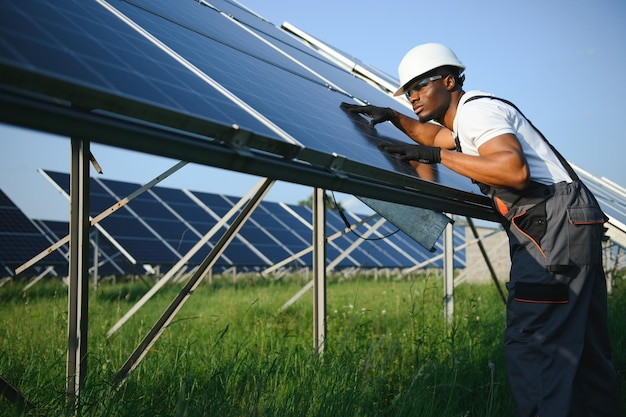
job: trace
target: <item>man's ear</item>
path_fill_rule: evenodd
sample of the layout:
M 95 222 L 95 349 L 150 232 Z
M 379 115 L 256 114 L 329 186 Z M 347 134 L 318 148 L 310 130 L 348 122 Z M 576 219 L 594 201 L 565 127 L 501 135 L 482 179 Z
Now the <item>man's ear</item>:
M 456 79 L 454 75 L 450 74 L 448 74 L 444 79 L 443 81 L 445 86 L 448 91 L 453 91 L 456 89 L 457 85 Z

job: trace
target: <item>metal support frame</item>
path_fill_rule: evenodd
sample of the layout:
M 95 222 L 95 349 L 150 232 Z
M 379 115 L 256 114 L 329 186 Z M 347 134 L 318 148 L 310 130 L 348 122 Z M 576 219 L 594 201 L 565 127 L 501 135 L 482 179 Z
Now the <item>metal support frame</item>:
M 175 130 L 144 121 L 94 112 L 85 112 L 62 104 L 4 90 L 0 85 L 0 122 L 8 123 L 67 136 L 76 135 L 89 136 L 92 141 L 120 148 L 167 157 L 274 179 L 403 204 L 493 221 L 497 220 L 488 198 L 471 192 L 459 190 L 423 180 L 407 175 L 348 160 L 343 163 L 342 170 L 347 174 L 340 176 L 328 169 L 332 155 L 307 148 L 302 148 L 237 128 L 194 119 L 186 114 L 182 119 L 187 131 Z M 220 143 L 223 139 L 234 136 L 248 136 L 249 152 L 240 152 Z M 149 108 L 146 112 L 155 111 L 155 122 L 164 119 L 170 120 L 173 115 L 160 108 Z M 133 113 L 146 105 L 133 100 L 128 107 Z M 54 82 L 48 86 L 61 89 L 61 94 L 67 87 Z M 95 101 L 90 107 L 101 108 Z M 208 136 L 218 140 L 207 140 Z
M 324 240 L 329 243 L 355 229 L 359 226 L 365 224 L 376 217 L 380 217 L 378 214 L 373 214 L 341 230 L 336 232 L 329 236 Z M 263 271 L 261 275 L 265 276 L 292 261 L 314 250 L 314 243 L 311 246 L 301 251 Z M 314 279 L 306 283 L 299 291 L 280 307 L 279 312 L 284 311 L 293 304 L 303 295 L 315 285 Z M 337 258 L 326 266 L 326 274 L 330 272 L 334 267 L 338 263 L 352 252 L 361 242 L 355 242 L 351 247 L 342 252 Z M 363 235 L 365 239 L 370 235 L 378 230 L 386 221 L 382 216 L 375 225 L 368 229 Z
M 46 269 L 37 276 L 32 279 L 29 283 L 25 285 L 22 291 L 25 292 L 33 286 L 49 273 L 53 272 L 56 273 L 54 269 L 54 266 L 48 266 Z
M 197 242 L 162 278 L 158 280 L 142 298 L 121 318 L 115 323 L 107 333 L 107 337 L 111 337 L 124 324 L 159 290 L 179 272 L 199 250 L 206 246 L 210 239 L 221 229 L 227 225 L 227 222 L 241 210 L 245 203 L 251 199 L 254 194 L 259 192 L 267 180 L 263 179 L 243 197 Z
M 326 275 L 325 260 L 326 256 L 325 239 L 325 219 L 324 190 L 320 188 L 314 188 L 313 197 L 313 273 L 314 277 L 313 310 L 313 341 L 315 354 L 319 355 L 323 353 L 326 334 Z
M 200 283 L 207 272 L 222 254 L 258 206 L 275 181 L 266 178 L 255 194 L 245 206 L 229 228 L 219 240 L 183 288 L 127 360 L 112 380 L 113 385 L 119 387 L 124 383 L 130 374 L 138 365 L 166 328 L 171 322 Z
M 401 271 L 401 275 L 407 275 L 442 259 L 445 261 L 446 251 L 432 257 L 409 268 L 406 268 Z M 314 279 L 306 283 L 299 291 L 280 307 L 279 312 L 284 311 L 296 302 L 303 295 L 312 288 L 314 284 Z M 341 231 L 336 232 L 325 240 L 328 243 L 337 238 L 363 224 L 367 224 L 371 220 L 380 215 L 374 214 L 362 220 Z M 261 275 L 265 276 L 279 268 L 296 258 L 312 251 L 313 247 L 311 246 L 283 261 L 263 271 Z M 464 249 L 473 244 L 478 242 L 482 239 L 495 235 L 498 231 L 494 231 L 482 237 L 476 238 L 472 241 L 468 241 L 458 246 L 453 248 L 452 258 L 454 258 L 454 253 Z M 378 226 L 374 225 L 362 237 L 366 237 L 376 230 Z M 331 270 L 330 266 L 335 262 L 333 260 L 326 269 L 326 274 Z M 455 281 L 455 286 L 458 284 Z
M 90 240 L 94 253 L 94 261 L 89 269 L 91 275 L 98 276 L 99 274 L 97 268 L 108 263 L 122 275 L 125 271 L 116 263 L 115 259 L 117 255 L 109 255 L 103 251 L 99 244 L 99 233 L 98 229 L 94 229 L 91 234 Z M 61 238 L 42 221 L 41 222 L 35 221 L 34 223 L 38 230 L 45 236 L 49 243 L 52 243 L 61 253 L 64 258 L 69 261 L 69 244 L 67 250 L 61 250 L 61 247 L 58 247 L 56 242 Z M 35 283 L 31 281 L 24 289 L 24 291 Z M 53 267 L 50 271 L 57 275 Z M 67 235 L 66 244 L 69 240 L 69 235 Z
M 445 319 L 448 324 L 452 323 L 454 310 L 454 247 L 453 224 L 449 223 L 446 227 L 444 233 L 444 303 L 444 315 Z
M 72 137 L 87 137 L 91 140 L 116 147 L 172 158 L 315 187 L 316 203 L 314 240 L 315 310 L 314 339 L 317 354 L 322 352 L 325 338 L 325 220 L 322 188 L 407 205 L 415 205 L 435 211 L 444 211 L 490 220 L 494 217 L 487 199 L 472 193 L 450 188 L 354 161 L 342 161 L 342 176 L 327 168 L 336 156 L 278 141 L 234 127 L 196 120 L 192 124 L 187 114 L 184 118 L 185 131 L 157 125 L 149 122 L 107 113 L 84 111 L 84 108 L 102 108 L 99 104 L 110 99 L 88 91 L 79 90 L 95 100 L 81 101 L 83 110 L 58 100 L 50 101 L 0 88 L 0 121 Z M 88 251 L 88 230 L 89 142 L 75 141 L 88 149 L 80 151 L 80 158 L 73 156 L 70 241 L 72 247 L 69 304 L 71 311 L 68 320 L 68 393 L 76 400 L 86 367 L 87 309 L 87 284 L 80 281 L 87 276 L 87 262 L 83 257 Z M 145 355 L 195 287 L 237 232 L 240 226 L 233 225 L 199 268 L 173 303 L 115 377 L 114 384 L 122 383 Z M 223 141 L 233 136 L 249 138 L 250 151 L 242 152 L 223 145 Z M 127 116 L 145 112 L 135 112 L 140 103 L 128 101 L 130 112 Z M 159 108 L 151 108 L 158 115 L 172 116 L 169 112 Z M 63 90 L 68 88 L 55 80 L 48 85 Z M 417 193 L 423 198 L 415 199 Z
M 70 251 L 69 274 L 68 303 L 68 334 L 66 384 L 66 389 L 68 405 L 73 404 L 74 409 L 78 406 L 79 392 L 86 378 L 87 365 L 88 308 L 89 260 L 89 164 L 90 160 L 89 141 L 72 137 L 71 142 L 71 165 L 70 198 L 72 208 L 70 218 Z
M 377 231 L 380 227 L 384 225 L 387 221 L 384 217 L 380 217 L 377 222 L 361 235 L 361 239 L 355 240 L 348 248 L 344 249 L 340 255 L 335 258 L 332 262 L 330 262 L 327 268 L 328 270 L 332 270 L 343 260 L 347 257 L 365 241 L 372 234 Z
M 265 277 L 272 273 L 274 273 L 281 268 L 309 253 L 313 251 L 314 247 L 312 243 L 312 245 L 265 269 L 260 274 Z M 334 233 L 326 238 L 326 243 L 332 242 L 338 238 L 352 231 L 358 227 L 369 222 L 377 217 L 381 217 L 377 214 L 373 214 L 345 228 Z M 339 261 L 345 258 L 343 253 L 327 266 L 327 272 L 333 268 Z M 368 236 L 380 227 L 380 225 L 373 230 L 367 233 Z M 348 250 L 352 252 L 358 245 L 352 247 Z M 346 252 L 346 256 L 350 255 Z
M 107 217 L 120 209 L 142 194 L 185 166 L 189 162 L 181 161 L 172 167 L 146 184 L 142 186 L 124 198 L 121 199 L 105 210 L 90 220 L 90 225 L 100 227 L 99 223 Z M 71 233 L 70 233 L 49 247 L 44 250 L 16 269 L 16 276 L 22 272 L 62 246 L 70 241 Z M 133 263 L 137 263 L 134 259 L 104 230 L 99 228 L 98 230 L 103 233 L 112 244 Z M 61 188 L 51 179 L 46 176 L 52 184 L 63 194 L 66 192 Z M 70 204 L 72 202 L 70 195 Z M 91 152 L 88 156 L 91 157 Z M 71 206 L 72 210 L 75 207 Z
M 25 396 L 18 388 L 13 385 L 2 376 L 0 374 L 0 394 L 8 400 L 16 405 L 20 414 L 24 411 L 30 411 L 36 409 L 35 405 L 25 397 Z
M 99 276 L 99 256 L 100 252 L 99 239 L 99 234 L 98 229 L 94 229 L 93 246 L 94 247 L 93 254 L 93 267 L 92 269 L 93 273 L 92 286 L 94 291 L 96 291 L 98 286 Z

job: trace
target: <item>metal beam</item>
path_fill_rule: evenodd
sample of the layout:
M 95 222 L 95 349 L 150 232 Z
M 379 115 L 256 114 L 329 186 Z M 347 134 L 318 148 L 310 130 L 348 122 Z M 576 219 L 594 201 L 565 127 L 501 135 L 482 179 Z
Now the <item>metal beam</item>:
M 314 278 L 313 311 L 313 337 L 315 353 L 317 355 L 323 353 L 326 333 L 326 277 L 325 258 L 326 258 L 325 219 L 324 189 L 319 188 L 314 188 L 313 197 L 313 271 Z
M 90 224 L 94 226 L 98 225 L 102 220 L 125 206 L 133 200 L 165 179 L 186 165 L 186 161 L 180 161 L 172 167 L 146 184 L 137 189 L 126 197 L 121 199 L 105 210 L 96 216 L 91 220 Z M 68 234 L 49 247 L 44 250 L 16 269 L 15 273 L 18 275 L 25 270 L 58 249 L 70 241 L 70 235 Z M 110 242 L 123 254 L 132 262 L 136 263 L 133 258 L 128 255 L 125 249 L 118 244 L 113 237 L 109 235 L 102 229 L 97 229 L 101 232 L 105 233 Z M 43 174 L 58 188 L 60 192 L 65 193 L 63 189 L 59 188 L 57 184 L 42 171 Z
M 87 363 L 88 316 L 89 264 L 89 230 L 90 226 L 89 217 L 89 141 L 71 138 L 71 165 L 70 198 L 71 202 L 70 229 L 70 250 L 69 273 L 68 302 L 68 332 L 67 355 L 66 383 L 67 403 L 76 410 L 78 404 L 80 391 L 86 378 Z
M 174 275 L 178 273 L 201 248 L 205 247 L 211 238 L 221 229 L 226 226 L 228 221 L 252 198 L 253 194 L 258 192 L 267 180 L 264 179 L 254 187 L 243 197 L 203 236 L 162 278 L 158 280 L 142 298 L 138 302 L 134 304 L 128 312 L 113 325 L 107 333 L 107 337 L 111 337 L 122 326 L 160 289 L 168 282 L 169 282 Z
M 186 131 L 180 131 L 136 120 L 74 109 L 60 104 L 6 92 L 0 89 L 0 121 L 67 136 L 88 136 L 91 140 L 120 148 L 187 161 L 299 184 L 418 207 L 493 221 L 497 220 L 488 199 L 483 196 L 433 183 L 411 176 L 374 167 L 334 155 L 329 155 L 310 149 L 285 148 L 284 144 L 276 149 L 284 154 L 267 152 L 271 149 L 270 139 L 235 127 L 219 126 L 205 133 L 216 140 Z M 265 147 L 261 150 L 234 148 L 227 143 L 240 143 Z M 336 159 L 341 159 L 342 171 L 338 172 L 332 168 Z
M 448 324 L 452 323 L 454 310 L 454 247 L 453 224 L 449 222 L 444 231 L 444 284 L 444 314 L 446 321 Z
M 203 261 L 183 288 L 127 360 L 112 380 L 113 386 L 119 386 L 123 384 L 131 373 L 138 365 L 166 328 L 171 322 L 200 283 L 202 279 L 222 254 L 258 206 L 273 184 L 273 180 L 265 180 L 228 229 Z

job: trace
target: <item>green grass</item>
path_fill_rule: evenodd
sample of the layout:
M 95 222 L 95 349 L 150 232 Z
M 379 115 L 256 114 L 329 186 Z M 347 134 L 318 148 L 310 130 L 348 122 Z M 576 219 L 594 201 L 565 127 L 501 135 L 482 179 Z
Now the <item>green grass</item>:
M 81 393 L 80 413 L 85 416 L 317 416 L 514 416 L 505 370 L 501 345 L 504 326 L 504 307 L 493 285 L 462 285 L 456 289 L 454 323 L 444 325 L 441 280 L 433 276 L 423 276 L 407 281 L 388 281 L 362 277 L 347 281 L 331 279 L 327 287 L 327 339 L 324 354 L 316 358 L 313 353 L 312 296 L 310 292 L 281 314 L 277 310 L 305 284 L 297 278 L 275 281 L 247 278 L 235 284 L 226 279 L 217 279 L 212 286 L 201 285 L 120 390 L 110 387 L 112 378 L 180 289 L 180 284 L 165 287 L 110 339 L 105 333 L 149 288 L 144 284 L 104 284 L 90 296 L 88 379 Z M 0 374 L 22 391 L 37 407 L 21 415 L 65 415 L 65 356 L 67 340 L 67 289 L 58 282 L 39 283 L 23 294 L 20 282 L 0 286 Z M 616 366 L 622 381 L 626 381 L 626 323 L 620 319 L 626 312 L 626 288 L 619 284 L 610 300 L 611 327 Z M 20 415 L 16 406 L 0 398 L 0 415 Z

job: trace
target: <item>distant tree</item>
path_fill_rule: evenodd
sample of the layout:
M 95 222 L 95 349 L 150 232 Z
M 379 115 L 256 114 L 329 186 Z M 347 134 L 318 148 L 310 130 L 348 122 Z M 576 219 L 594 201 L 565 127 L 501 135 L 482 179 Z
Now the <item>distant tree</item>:
M 329 198 L 328 194 L 324 193 L 324 203 L 326 209 L 335 210 L 344 210 L 340 203 L 335 202 L 334 198 Z M 307 199 L 298 201 L 298 206 L 313 207 L 313 194 Z

